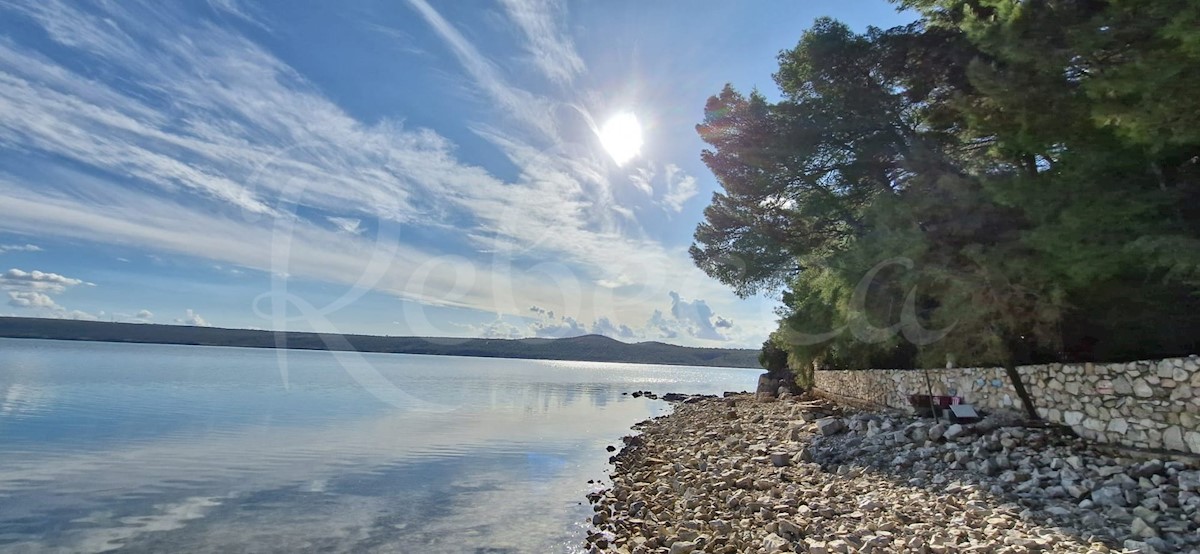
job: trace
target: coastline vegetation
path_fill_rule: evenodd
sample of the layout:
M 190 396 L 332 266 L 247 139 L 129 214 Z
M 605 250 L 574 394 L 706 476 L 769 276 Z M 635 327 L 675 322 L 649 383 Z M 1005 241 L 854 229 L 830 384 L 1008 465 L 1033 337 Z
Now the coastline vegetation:
M 809 372 L 814 368 L 911 368 L 950 365 L 1015 365 L 1053 361 L 1121 361 L 1192 354 L 1200 351 L 1200 61 L 1200 4 L 1186 0 L 1116 2 L 1073 0 L 906 0 L 899 5 L 920 15 L 912 25 L 856 33 L 837 21 L 822 18 L 803 34 L 797 46 L 779 54 L 778 102 L 755 90 L 746 95 L 729 85 L 709 99 L 698 133 L 709 146 L 702 158 L 721 184 L 696 231 L 691 254 L 697 266 L 741 295 L 781 292 L 780 325 L 763 349 L 764 368 Z

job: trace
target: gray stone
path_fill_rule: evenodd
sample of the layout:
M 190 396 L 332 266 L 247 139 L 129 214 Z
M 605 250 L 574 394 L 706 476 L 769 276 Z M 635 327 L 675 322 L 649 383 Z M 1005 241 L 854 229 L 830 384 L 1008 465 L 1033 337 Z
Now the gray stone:
M 1103 507 L 1122 507 L 1126 506 L 1126 498 L 1123 492 L 1119 487 L 1107 486 L 1092 491 L 1091 496 L 1091 500 L 1097 505 Z
M 1200 432 L 1192 431 L 1185 432 L 1184 440 L 1192 453 L 1200 454 Z
M 1186 412 L 1179 413 L 1179 424 L 1185 428 L 1200 428 L 1200 418 L 1196 415 Z
M 635 517 L 639 516 L 644 509 L 646 505 L 645 501 L 639 501 L 632 502 L 629 506 L 628 511 L 631 516 Z
M 1162 472 L 1165 468 L 1164 463 L 1160 460 L 1154 459 L 1156 460 L 1150 460 L 1137 466 L 1132 472 L 1133 477 L 1141 478 L 1146 477 L 1151 477 Z
M 1188 448 L 1184 441 L 1182 429 L 1178 426 L 1170 426 L 1162 435 L 1163 446 L 1167 449 L 1186 452 Z
M 1177 474 L 1178 486 L 1182 491 L 1200 492 L 1200 471 L 1182 471 Z
M 1136 536 L 1143 538 L 1150 538 L 1158 536 L 1157 531 L 1149 524 L 1140 517 L 1135 517 L 1131 524 L 1131 533 Z
M 1133 381 L 1133 392 L 1137 397 L 1148 398 L 1153 396 L 1153 390 L 1146 380 L 1140 378 Z
M 1067 411 L 1063 413 L 1063 419 L 1064 423 L 1070 426 L 1074 426 L 1080 424 L 1084 418 L 1084 414 L 1080 412 L 1076 411 Z
M 690 554 L 697 549 L 697 543 L 686 541 L 677 541 L 670 546 L 669 553 L 672 554 Z
M 778 522 L 779 534 L 783 537 L 793 542 L 800 540 L 804 538 L 804 529 L 795 523 L 789 520 L 783 519 Z
M 963 435 L 966 431 L 962 425 L 958 424 L 953 424 L 948 426 L 944 432 L 942 436 L 948 440 L 954 440 Z
M 801 417 L 804 422 L 814 422 L 827 416 L 823 413 L 811 411 L 807 411 L 800 413 Z
M 1158 554 L 1158 551 L 1148 544 L 1144 542 L 1131 539 L 1124 541 L 1123 546 L 1126 551 L 1136 554 Z
M 770 553 L 785 551 L 789 545 L 787 540 L 774 533 L 769 533 L 763 540 L 763 551 Z M 675 554 L 673 548 L 671 554 Z
M 835 417 L 828 417 L 817 420 L 817 424 L 818 430 L 822 435 L 827 436 L 834 435 L 845 431 L 846 426 L 842 419 Z
M 1107 428 L 1107 432 L 1119 433 L 1123 434 L 1128 430 L 1129 426 L 1127 421 L 1122 418 L 1116 418 L 1109 421 Z
M 1184 383 L 1188 381 L 1189 377 L 1188 373 L 1182 366 L 1178 366 L 1174 368 L 1172 375 L 1172 379 L 1180 383 Z
M 790 461 L 790 457 L 788 453 L 784 452 L 772 452 L 770 455 L 770 461 L 774 467 L 783 467 L 789 465 Z

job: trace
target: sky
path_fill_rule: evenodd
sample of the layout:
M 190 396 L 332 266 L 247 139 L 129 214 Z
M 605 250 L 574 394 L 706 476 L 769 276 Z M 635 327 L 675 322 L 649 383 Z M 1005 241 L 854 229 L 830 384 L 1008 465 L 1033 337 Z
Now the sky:
M 773 95 L 777 53 L 793 46 L 816 17 L 831 16 L 861 30 L 910 22 L 885 0 L 837 1 L 676 2 L 523 0 L 295 2 L 269 1 L 78 2 L 1 0 L 0 10 L 0 315 L 328 332 L 457 337 L 559 337 L 598 333 L 629 342 L 652 340 L 694 346 L 757 347 L 776 325 L 775 298 L 740 298 L 693 266 L 686 249 L 718 184 L 699 158 L 704 145 L 695 132 L 706 100 L 725 84 Z

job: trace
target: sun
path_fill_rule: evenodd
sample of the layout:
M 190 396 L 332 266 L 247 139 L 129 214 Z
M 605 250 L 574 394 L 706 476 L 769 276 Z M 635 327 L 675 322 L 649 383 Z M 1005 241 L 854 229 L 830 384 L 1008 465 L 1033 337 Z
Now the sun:
M 618 165 L 623 165 L 639 154 L 643 144 L 642 127 L 634 114 L 627 112 L 612 116 L 599 130 L 599 139 L 604 148 Z

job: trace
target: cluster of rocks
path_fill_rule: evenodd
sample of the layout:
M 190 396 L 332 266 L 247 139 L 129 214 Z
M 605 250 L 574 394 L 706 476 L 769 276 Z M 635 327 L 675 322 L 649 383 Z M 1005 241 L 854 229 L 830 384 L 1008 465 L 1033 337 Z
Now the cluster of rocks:
M 824 553 L 877 552 L 1200 552 L 1200 473 L 1194 464 L 1173 460 L 1136 460 L 1099 453 L 1069 433 L 1052 428 L 1026 428 L 996 417 L 972 424 L 952 424 L 891 414 L 851 412 L 819 400 L 802 397 L 779 401 L 740 395 L 677 405 L 674 414 L 642 422 L 613 460 L 612 487 L 590 496 L 595 512 L 587 545 L 590 552 L 687 554 L 693 552 L 801 552 Z
M 1141 448 L 1158 448 L 1200 454 L 1200 356 L 1116 363 L 1057 363 L 1021 366 L 1016 368 L 1043 418 L 1051 422 L 1069 426 L 1077 435 L 1095 441 Z M 966 397 L 975 406 L 989 410 L 1017 409 L 1019 398 L 1004 368 L 952 368 L 924 370 L 822 370 L 815 373 L 815 386 L 821 390 L 844 397 L 900 409 L 908 406 L 910 395 L 929 394 Z
M 661 395 L 662 400 L 669 402 L 675 402 L 694 403 L 705 399 L 718 398 L 714 395 L 692 395 L 672 392 Z M 621 393 L 624 395 L 629 395 L 635 398 L 645 397 L 646 399 L 656 400 L 660 399 L 659 395 L 648 390 L 636 391 L 632 393 Z M 733 395 L 739 393 L 727 393 L 727 395 Z

